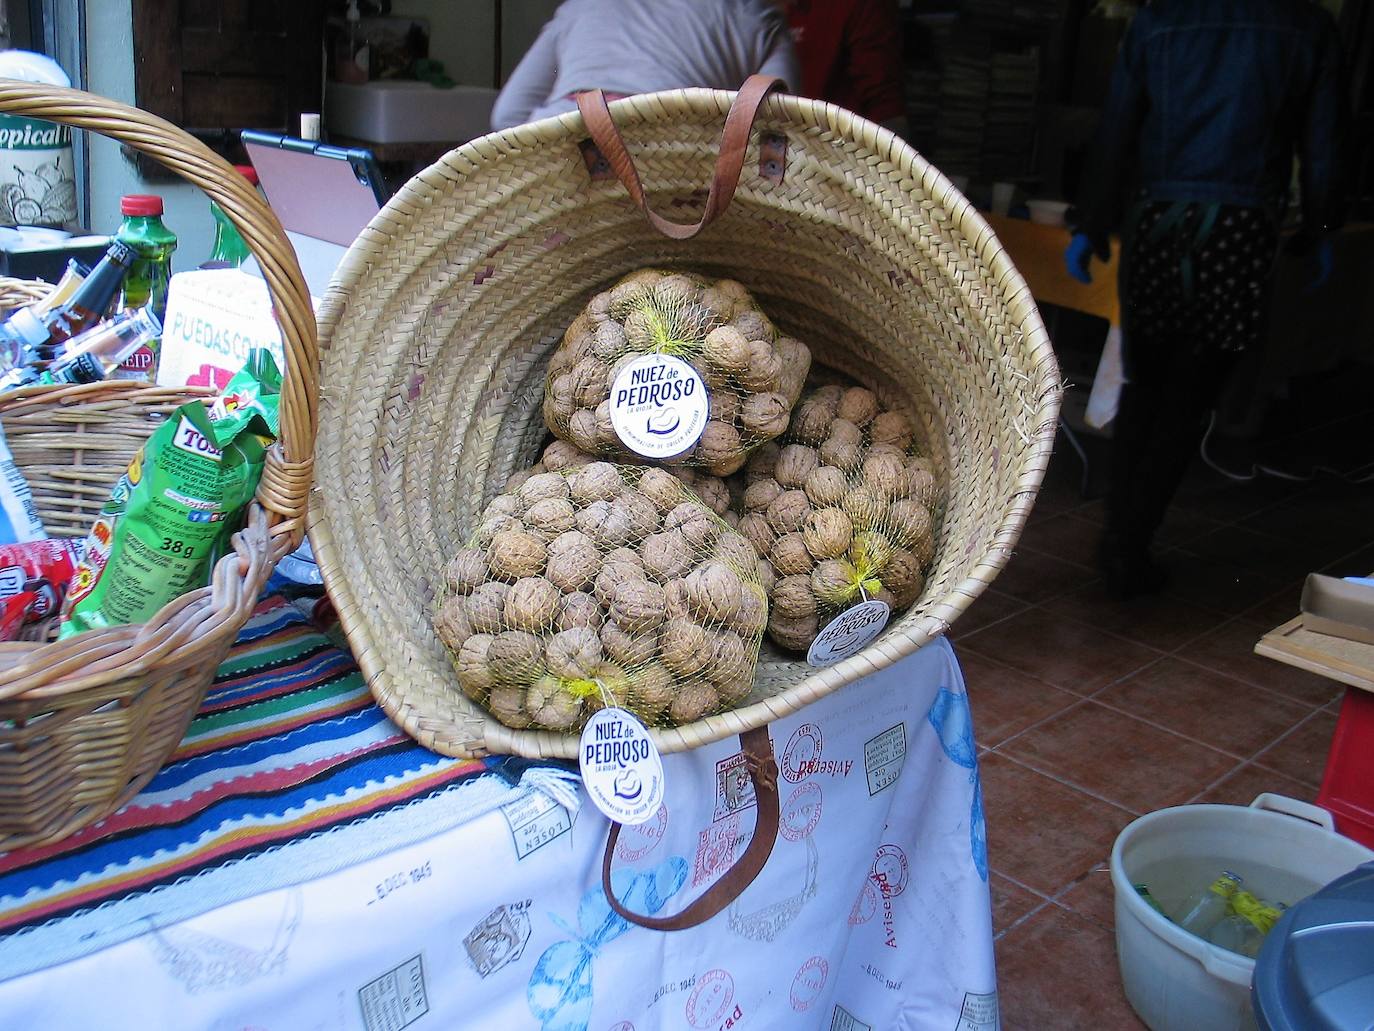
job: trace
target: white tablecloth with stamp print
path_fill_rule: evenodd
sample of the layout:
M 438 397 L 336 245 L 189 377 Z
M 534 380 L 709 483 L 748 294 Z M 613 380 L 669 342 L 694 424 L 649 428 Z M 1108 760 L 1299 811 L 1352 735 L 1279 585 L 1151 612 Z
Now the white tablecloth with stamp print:
M 783 832 L 762 875 L 729 909 L 694 930 L 666 934 L 628 926 L 607 909 L 598 878 L 607 823 L 587 802 L 574 817 L 544 793 L 516 787 L 504 807 L 428 841 L 290 888 L 274 890 L 0 986 L 0 1009 L 9 1027 L 243 1031 L 524 1029 L 623 1031 L 662 1028 L 793 1028 L 993 1030 L 997 1015 L 982 803 L 968 706 L 953 650 L 943 641 L 772 726 L 782 773 Z M 667 796 L 658 819 L 622 835 L 615 877 L 616 890 L 641 911 L 676 912 L 747 842 L 753 823 L 752 795 L 732 741 L 665 758 Z

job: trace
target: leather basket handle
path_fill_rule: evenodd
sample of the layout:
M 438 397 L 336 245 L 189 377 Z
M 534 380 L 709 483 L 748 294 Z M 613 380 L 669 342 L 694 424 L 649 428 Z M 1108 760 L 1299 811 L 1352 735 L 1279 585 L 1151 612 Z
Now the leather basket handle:
M 585 125 L 593 141 L 634 202 L 645 214 L 651 225 L 663 235 L 676 240 L 690 240 L 714 221 L 729 205 L 737 188 L 754 122 L 761 106 L 768 94 L 784 85 L 783 79 L 755 73 L 742 85 L 731 105 L 720 140 L 717 159 L 704 210 L 699 221 L 691 225 L 668 221 L 650 208 L 635 164 L 612 117 L 603 91 L 599 89 L 578 93 L 576 100 Z
M 619 823 L 612 823 L 602 863 L 602 886 L 609 905 L 618 915 L 634 924 L 654 930 L 671 931 L 694 927 L 716 915 L 742 894 L 763 869 L 775 845 L 779 824 L 780 808 L 777 781 L 778 771 L 771 738 L 766 727 L 749 730 L 739 737 L 755 792 L 757 817 L 753 836 L 744 853 L 708 890 L 679 913 L 666 917 L 654 917 L 632 912 L 624 907 L 614 894 L 610 878 L 614 851 L 621 827 Z

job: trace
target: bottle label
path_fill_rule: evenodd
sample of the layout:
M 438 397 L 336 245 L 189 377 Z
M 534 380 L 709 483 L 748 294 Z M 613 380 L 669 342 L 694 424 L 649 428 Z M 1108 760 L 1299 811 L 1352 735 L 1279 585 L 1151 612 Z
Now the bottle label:
M 1208 887 L 1211 892 L 1221 897 L 1229 899 L 1237 890 L 1240 882 L 1239 878 L 1233 875 L 1227 874 L 1220 877 Z
M 680 455 L 695 445 L 705 429 L 709 410 L 709 397 L 704 383 L 694 367 L 675 357 L 656 353 L 643 355 L 628 364 L 615 378 L 610 396 L 610 416 L 613 429 L 623 444 L 638 455 L 654 459 L 665 459 Z
M 870 599 L 843 611 L 828 623 L 813 641 L 808 651 L 807 660 L 812 667 L 825 667 L 852 656 L 872 642 L 885 627 L 890 617 L 890 607 L 886 602 Z
M 79 356 L 63 367 L 52 374 L 52 378 L 56 383 L 85 384 L 99 382 L 105 378 L 104 370 L 100 361 L 87 352 Z
M 587 722 L 581 736 L 579 748 L 579 764 L 585 786 L 591 799 L 598 809 L 613 821 L 628 825 L 642 824 L 653 818 L 662 802 L 664 794 L 664 777 L 661 757 L 644 724 L 628 711 L 617 707 L 610 707 L 597 711 Z

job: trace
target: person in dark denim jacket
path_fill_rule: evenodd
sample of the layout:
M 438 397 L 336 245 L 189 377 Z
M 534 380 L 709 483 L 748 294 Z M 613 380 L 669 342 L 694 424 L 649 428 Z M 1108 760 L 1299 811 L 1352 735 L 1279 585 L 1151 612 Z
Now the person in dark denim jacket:
M 1109 232 L 1120 225 L 1123 237 L 1120 280 L 1126 384 L 1115 421 L 1112 478 L 1101 558 L 1109 589 L 1121 597 L 1161 589 L 1166 576 L 1149 558 L 1152 539 L 1205 433 L 1207 419 L 1239 355 L 1262 340 L 1268 287 L 1295 154 L 1299 160 L 1302 222 L 1300 236 L 1329 258 L 1330 246 L 1322 238 L 1341 223 L 1340 147 L 1343 119 L 1339 42 L 1331 15 L 1310 0 L 1155 0 L 1136 14 L 1117 59 L 1110 93 L 1085 173 L 1077 230 L 1065 254 L 1070 273 L 1087 282 L 1091 253 L 1107 257 Z

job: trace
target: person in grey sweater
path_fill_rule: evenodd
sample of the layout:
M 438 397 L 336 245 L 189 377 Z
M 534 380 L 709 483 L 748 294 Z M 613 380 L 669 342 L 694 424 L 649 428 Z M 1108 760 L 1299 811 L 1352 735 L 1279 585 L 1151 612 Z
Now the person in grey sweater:
M 793 89 L 800 87 L 800 70 L 784 14 L 772 0 L 565 0 L 509 77 L 492 110 L 492 128 L 498 130 L 576 109 L 575 94 L 597 88 L 618 96 L 695 86 L 737 89 L 750 74 L 761 73 L 781 77 Z

